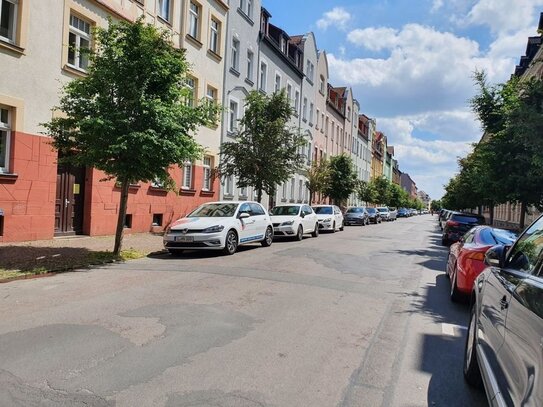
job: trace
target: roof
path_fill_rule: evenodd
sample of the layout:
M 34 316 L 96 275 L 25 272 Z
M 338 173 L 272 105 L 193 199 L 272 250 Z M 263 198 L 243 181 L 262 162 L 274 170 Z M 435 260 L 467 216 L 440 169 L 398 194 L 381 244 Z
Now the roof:
M 394 147 L 392 146 L 387 146 L 387 151 L 390 155 L 394 155 Z
M 300 45 L 303 41 L 304 36 L 302 35 L 297 35 L 290 37 L 291 43 L 298 45 Z
M 344 97 L 345 95 L 345 93 L 347 88 L 345 87 L 334 87 L 332 88 L 339 96 Z

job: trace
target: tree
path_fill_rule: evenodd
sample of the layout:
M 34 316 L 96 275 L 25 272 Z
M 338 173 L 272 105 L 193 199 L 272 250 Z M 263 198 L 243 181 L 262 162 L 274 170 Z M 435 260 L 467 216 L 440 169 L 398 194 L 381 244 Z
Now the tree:
M 391 185 L 390 183 L 389 199 L 387 203 L 389 206 L 398 208 L 399 207 L 405 207 L 407 203 L 409 196 L 407 192 L 400 186 L 396 184 L 392 183 Z
M 375 203 L 377 199 L 376 198 L 376 192 L 371 182 L 361 181 L 359 181 L 356 190 L 359 199 L 365 202 L 367 203 L 365 204 L 371 203 Z
M 309 202 L 312 203 L 315 193 L 324 193 L 330 177 L 329 164 L 327 160 L 321 159 L 320 161 L 314 160 L 306 173 L 306 179 L 307 177 L 306 186 L 309 191 Z
M 389 180 L 383 176 L 371 179 L 371 183 L 373 188 L 375 192 L 375 203 L 384 205 L 388 205 L 391 197 L 391 184 Z
M 443 206 L 441 200 L 432 200 L 430 205 L 430 209 L 435 212 L 436 211 L 440 210 Z
M 122 244 L 129 184 L 160 179 L 171 188 L 175 185 L 168 171 L 172 165 L 195 159 L 202 153 L 202 149 L 191 135 L 199 126 L 210 122 L 216 116 L 217 107 L 204 103 L 194 106 L 186 102 L 187 90 L 183 85 L 188 69 L 184 51 L 174 48 L 167 33 L 143 22 L 142 18 L 134 23 L 125 22 L 111 23 L 107 29 L 97 28 L 94 33 L 95 52 L 89 52 L 90 63 L 87 76 L 72 81 L 65 86 L 57 109 L 63 112 L 63 117 L 54 119 L 44 125 L 51 137 L 53 146 L 59 151 L 59 161 L 81 166 L 94 167 L 105 172 L 109 179 L 116 178 L 121 190 L 114 250 L 114 255 L 119 255 Z
M 308 158 L 300 151 L 306 142 L 300 133 L 288 125 L 293 114 L 293 110 L 284 90 L 270 95 L 265 95 L 257 91 L 253 91 L 246 97 L 245 114 L 240 121 L 239 129 L 235 135 L 234 141 L 222 143 L 221 152 L 221 161 L 219 167 L 219 173 L 223 176 L 236 176 L 238 187 L 253 186 L 257 192 L 257 201 L 261 202 L 263 191 L 272 197 L 275 192 L 276 186 L 290 179 L 293 174 L 301 169 Z
M 348 199 L 350 195 L 355 189 L 357 185 L 357 178 L 353 167 L 353 163 L 351 157 L 345 154 L 330 157 L 329 167 L 330 171 L 329 183 L 325 189 L 325 194 L 331 198 L 336 205 L 340 206 Z

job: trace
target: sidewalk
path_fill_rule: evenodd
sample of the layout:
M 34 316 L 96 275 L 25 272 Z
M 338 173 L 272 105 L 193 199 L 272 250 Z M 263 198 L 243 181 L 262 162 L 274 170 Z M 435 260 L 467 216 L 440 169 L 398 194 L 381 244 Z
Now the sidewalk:
M 43 274 L 52 271 L 62 271 L 110 262 L 116 260 L 111 253 L 114 245 L 114 236 L 101 236 L 97 237 L 81 236 L 74 236 L 45 240 L 22 242 L 0 243 L 0 280 L 18 278 L 27 275 Z M 162 235 L 155 235 L 148 233 L 138 233 L 124 236 L 121 260 L 127 260 L 142 257 L 154 252 L 163 250 Z

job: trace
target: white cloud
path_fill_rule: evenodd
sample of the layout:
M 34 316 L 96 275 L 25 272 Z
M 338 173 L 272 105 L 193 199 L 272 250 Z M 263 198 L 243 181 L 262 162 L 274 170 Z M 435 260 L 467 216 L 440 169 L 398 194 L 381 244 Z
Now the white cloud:
M 470 10 L 467 17 L 467 23 L 474 25 L 487 25 L 493 33 L 514 33 L 520 30 L 528 28 L 533 24 L 534 14 L 536 10 L 543 5 L 543 0 L 479 0 Z M 532 26 L 532 32 L 535 33 L 535 27 Z
M 433 0 L 432 6 L 430 11 L 432 12 L 430 13 L 434 13 L 438 11 L 443 7 L 444 3 L 444 1 L 442 0 Z
M 398 30 L 390 28 L 382 27 L 376 28 L 370 27 L 363 29 L 356 29 L 348 33 L 347 39 L 352 43 L 364 47 L 369 50 L 378 51 L 384 49 L 389 49 L 397 44 L 399 39 L 398 34 Z
M 341 30 L 345 30 L 348 24 L 352 18 L 351 14 L 342 7 L 334 7 L 332 10 L 328 11 L 323 14 L 322 18 L 317 21 L 317 25 L 319 29 L 326 30 L 330 26 L 335 26 Z

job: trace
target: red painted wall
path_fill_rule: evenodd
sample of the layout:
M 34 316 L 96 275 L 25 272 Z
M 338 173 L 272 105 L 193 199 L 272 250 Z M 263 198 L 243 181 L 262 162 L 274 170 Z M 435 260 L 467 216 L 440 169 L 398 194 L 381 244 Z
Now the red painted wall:
M 12 131 L 10 161 L 10 172 L 17 174 L 17 179 L 10 179 L 0 176 L 0 207 L 4 212 L 4 229 L 0 241 L 4 242 L 47 239 L 52 238 L 54 231 L 54 206 L 56 191 L 57 152 L 51 147 L 49 138 Z

